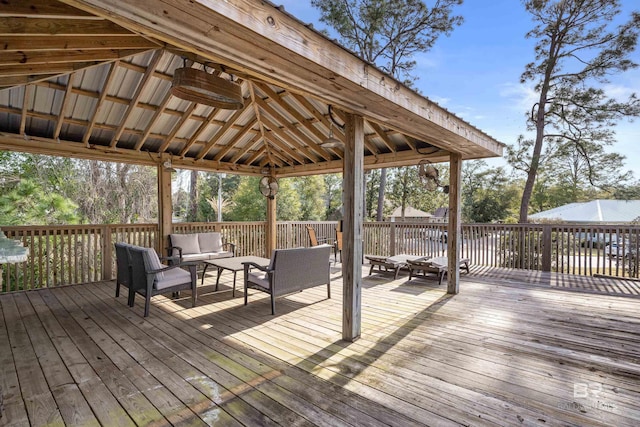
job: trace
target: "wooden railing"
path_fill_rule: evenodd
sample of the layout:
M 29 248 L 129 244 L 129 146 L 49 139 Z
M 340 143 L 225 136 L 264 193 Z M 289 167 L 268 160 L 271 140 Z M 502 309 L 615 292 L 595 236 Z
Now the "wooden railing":
M 591 225 L 481 224 L 467 224 L 462 227 L 462 256 L 470 259 L 472 265 L 558 272 L 581 275 L 599 275 L 639 278 L 638 257 L 640 253 L 640 227 L 624 225 L 595 226 Z M 3 265 L 0 293 L 112 279 L 115 274 L 115 257 L 113 243 L 119 241 L 155 248 L 163 253 L 156 223 L 137 225 L 97 225 L 1 227 L 8 238 L 19 239 L 29 248 L 29 262 Z M 407 254 L 431 257 L 446 255 L 448 237 L 445 224 L 379 222 L 363 224 L 364 254 L 388 255 Z M 177 233 L 221 231 L 227 241 L 235 243 L 237 256 L 251 255 L 266 256 L 266 222 L 226 222 L 222 223 L 176 223 L 173 230 Z M 337 222 L 278 222 L 277 227 L 277 248 L 309 246 L 307 224 L 314 228 L 318 237 L 325 237 L 331 245 L 334 241 Z

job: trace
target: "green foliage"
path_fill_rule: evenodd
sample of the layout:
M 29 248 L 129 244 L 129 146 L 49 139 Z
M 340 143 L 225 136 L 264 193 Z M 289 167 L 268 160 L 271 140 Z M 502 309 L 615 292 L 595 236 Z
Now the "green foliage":
M 418 176 L 418 168 L 415 166 L 406 166 L 408 167 L 392 168 L 389 177 L 389 185 L 391 190 L 387 195 L 390 202 L 390 211 L 398 207 L 405 209 L 410 206 L 428 212 L 433 212 L 439 207 L 448 206 L 448 196 L 442 190 L 430 191 L 426 190 Z M 437 166 L 440 172 L 441 182 L 445 183 L 448 182 L 448 167 L 442 164 Z
M 462 216 L 464 222 L 480 223 L 501 222 L 507 221 L 514 213 L 514 207 L 518 201 L 519 192 L 516 185 L 510 181 L 503 168 L 488 168 L 487 163 L 481 160 L 463 162 L 461 195 L 462 203 Z
M 48 192 L 36 182 L 29 180 L 21 180 L 16 186 L 0 195 L 0 225 L 43 225 L 66 224 L 77 224 L 79 219 L 76 213 L 77 207 L 72 201 L 58 194 Z
M 320 21 L 335 29 L 340 36 L 340 41 L 359 56 L 367 61 L 375 64 L 394 77 L 403 79 L 409 84 L 417 77 L 410 75 L 416 64 L 411 58 L 415 53 L 428 51 L 442 34 L 450 34 L 454 27 L 462 23 L 462 17 L 453 15 L 452 11 L 454 6 L 461 4 L 463 0 L 438 0 L 433 3 L 433 7 L 429 8 L 423 0 L 311 0 L 311 4 L 321 12 Z
M 343 180 L 341 174 L 329 174 L 323 175 L 323 179 L 325 188 L 325 212 L 324 219 L 329 220 L 337 220 L 342 218 L 342 214 L 340 210 L 343 202 Z
M 316 175 L 296 178 L 292 178 L 293 189 L 298 193 L 300 202 L 300 220 L 305 221 L 319 221 L 325 218 L 324 200 L 326 199 L 325 192 L 325 183 L 322 176 Z
M 243 177 L 241 180 L 237 190 L 232 197 L 233 207 L 228 214 L 229 221 L 266 221 L 266 198 L 259 192 L 259 183 L 260 177 Z
M 611 74 L 623 72 L 637 66 L 629 57 L 636 48 L 640 26 L 640 14 L 634 13 L 628 23 L 613 28 L 611 23 L 620 12 L 620 0 L 525 0 L 523 4 L 534 20 L 535 26 L 526 36 L 537 40 L 535 47 L 535 61 L 527 64 L 521 78 L 522 83 L 532 82 L 538 94 L 538 101 L 533 105 L 528 118 L 528 127 L 536 133 L 535 139 L 529 142 L 522 137 L 519 141 L 520 147 L 512 148 L 509 153 L 512 164 L 528 173 L 520 209 L 520 222 L 526 222 L 537 173 L 546 158 L 563 156 L 574 162 L 573 169 L 578 170 L 577 166 L 592 184 L 601 179 L 604 168 L 598 166 L 614 160 L 605 156 L 602 146 L 612 144 L 615 136 L 614 125 L 622 118 L 640 115 L 640 102 L 634 93 L 624 101 L 609 97 L 602 86 Z M 583 165 L 575 165 L 576 158 L 581 161 Z M 551 146 L 543 150 L 545 143 Z

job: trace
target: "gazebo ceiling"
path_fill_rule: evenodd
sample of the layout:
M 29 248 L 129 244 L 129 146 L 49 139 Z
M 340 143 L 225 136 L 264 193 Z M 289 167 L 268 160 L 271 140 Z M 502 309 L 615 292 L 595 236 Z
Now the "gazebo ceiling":
M 365 168 L 412 165 L 427 157 L 434 162 L 448 161 L 450 152 L 460 153 L 464 159 L 491 157 L 502 154 L 502 144 L 425 98 L 413 92 L 276 7 L 264 1 L 146 0 L 127 2 L 112 0 L 5 0 L 0 7 L 0 25 L 3 53 L 0 63 L 0 149 L 156 165 L 168 158 L 178 167 L 258 175 L 268 166 L 278 177 L 342 171 L 342 148 L 321 148 L 320 143 L 330 135 L 329 104 L 339 124 L 345 111 L 365 117 Z M 170 93 L 173 72 L 186 64 L 241 84 L 244 107 L 238 110 L 224 110 L 176 98 Z M 345 143 L 344 131 L 334 124 L 333 135 Z

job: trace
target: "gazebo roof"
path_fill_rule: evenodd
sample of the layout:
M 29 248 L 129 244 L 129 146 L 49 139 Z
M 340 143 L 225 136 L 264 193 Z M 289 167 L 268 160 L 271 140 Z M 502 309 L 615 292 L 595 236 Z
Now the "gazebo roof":
M 0 24 L 3 40 L 3 56 L 0 62 L 0 149 L 153 165 L 169 160 L 177 167 L 258 175 L 268 168 L 279 177 L 342 171 L 342 148 L 325 149 L 318 145 L 330 134 L 329 105 L 333 106 L 335 120 L 340 123 L 345 111 L 365 118 L 365 168 L 412 165 L 426 158 L 436 162 L 449 160 L 449 153 L 460 153 L 464 160 L 502 155 L 502 144 L 431 101 L 409 89 L 269 2 L 250 0 L 217 1 L 193 0 L 140 0 L 135 2 L 111 0 L 8 0 L 0 10 Z M 170 94 L 173 71 L 187 64 L 241 84 L 244 107 L 239 110 L 224 110 L 183 100 Z M 345 142 L 344 131 L 333 125 L 334 136 Z

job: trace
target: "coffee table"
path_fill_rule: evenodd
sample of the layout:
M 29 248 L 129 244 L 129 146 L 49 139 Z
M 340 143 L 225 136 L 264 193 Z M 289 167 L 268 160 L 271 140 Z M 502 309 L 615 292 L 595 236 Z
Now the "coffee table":
M 244 270 L 243 262 L 253 262 L 261 266 L 265 267 L 270 264 L 270 259 L 254 256 L 244 256 L 238 257 L 224 258 L 204 261 L 205 267 L 202 277 L 202 283 L 203 285 L 206 271 L 209 265 L 217 268 L 217 275 L 215 291 L 217 291 L 221 274 L 223 270 L 228 270 L 233 272 L 233 286 L 232 297 L 235 297 L 236 277 L 238 271 Z

